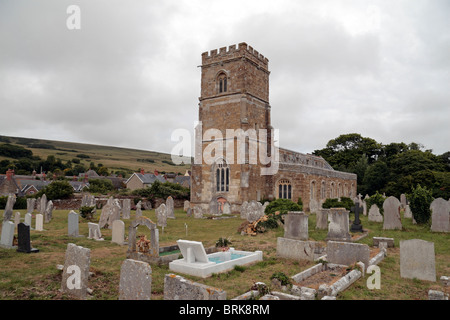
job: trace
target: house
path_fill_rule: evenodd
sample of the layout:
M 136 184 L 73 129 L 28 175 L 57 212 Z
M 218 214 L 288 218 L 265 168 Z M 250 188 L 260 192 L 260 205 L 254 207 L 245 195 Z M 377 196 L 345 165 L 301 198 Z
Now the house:
M 22 194 L 20 186 L 16 180 L 14 176 L 14 170 L 8 169 L 6 173 L 6 175 L 1 175 L 0 178 L 0 196 L 7 196 L 11 193 L 17 195 L 15 196 L 20 196 L 24 195 Z
M 190 176 L 178 176 L 174 179 L 174 183 L 178 184 L 184 186 L 182 187 L 190 188 Z
M 166 180 L 163 176 L 159 175 L 157 171 L 156 170 L 154 174 L 145 173 L 143 169 L 138 173 L 133 173 L 133 174 L 125 183 L 127 188 L 131 190 L 141 189 L 146 187 L 150 187 L 155 181 L 159 181 L 162 183 L 166 182 Z
M 50 182 L 50 181 L 39 180 L 29 179 L 22 179 L 18 181 L 21 187 L 21 190 L 24 195 L 32 195 L 38 192 L 51 183 Z

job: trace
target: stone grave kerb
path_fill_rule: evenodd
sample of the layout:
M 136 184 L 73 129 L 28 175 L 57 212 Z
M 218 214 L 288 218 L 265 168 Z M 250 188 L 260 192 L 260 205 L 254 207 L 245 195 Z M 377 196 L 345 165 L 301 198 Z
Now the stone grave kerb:
M 158 230 L 156 224 L 152 222 L 149 218 L 142 216 L 132 221 L 129 227 L 128 248 L 128 254 L 132 254 L 137 252 L 136 237 L 137 232 L 137 228 L 141 225 L 146 226 L 150 231 L 150 245 L 149 252 L 146 254 L 151 257 L 159 257 L 159 247 Z

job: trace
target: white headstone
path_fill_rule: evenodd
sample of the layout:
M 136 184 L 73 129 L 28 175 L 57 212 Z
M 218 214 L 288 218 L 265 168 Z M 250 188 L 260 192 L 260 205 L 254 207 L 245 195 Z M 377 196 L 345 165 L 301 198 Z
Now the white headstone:
M 189 263 L 193 263 L 197 262 L 204 263 L 208 263 L 209 261 L 207 257 L 206 252 L 202 243 L 201 242 L 184 240 L 178 240 L 177 243 L 179 247 L 185 261 Z
M 89 239 L 94 239 L 98 241 L 102 241 L 103 240 L 99 225 L 94 223 L 88 222 L 89 233 L 88 238 Z
M 125 240 L 125 223 L 121 220 L 115 220 L 112 225 L 112 242 L 120 245 L 124 245 L 125 243 L 124 238 Z
M 14 223 L 16 228 L 17 226 L 20 222 L 21 217 L 21 213 L 20 212 L 16 212 L 15 214 Z
M 42 214 L 38 213 L 37 215 L 36 213 L 35 227 L 36 231 L 43 231 L 43 228 L 44 218 Z
M 407 278 L 411 279 L 416 278 L 420 280 L 434 281 L 435 283 L 436 279 L 435 256 L 434 243 L 418 239 L 414 239 L 410 240 L 400 240 L 400 274 L 402 278 Z
M 368 220 L 374 222 L 383 222 L 383 216 L 382 216 L 378 207 L 376 204 L 374 204 L 369 208 Z
M 13 243 L 15 226 L 13 222 L 9 221 L 4 221 L 2 225 L 2 231 L 0 240 L 0 244 L 2 247 L 9 248 L 13 248 Z

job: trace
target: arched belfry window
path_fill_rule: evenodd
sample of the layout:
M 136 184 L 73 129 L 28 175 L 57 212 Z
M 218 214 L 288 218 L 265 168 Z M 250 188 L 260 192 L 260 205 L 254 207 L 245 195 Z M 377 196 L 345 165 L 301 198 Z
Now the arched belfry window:
M 228 83 L 226 74 L 222 72 L 222 73 L 219 74 L 217 78 L 218 89 L 218 93 L 228 92 L 227 91 L 228 87 Z
M 281 199 L 292 199 L 292 187 L 290 181 L 286 179 L 283 179 L 278 182 L 278 198 Z
M 216 162 L 216 174 L 215 172 L 216 180 L 216 191 L 219 192 L 228 192 L 229 190 L 230 176 L 230 169 L 225 160 L 221 159 Z

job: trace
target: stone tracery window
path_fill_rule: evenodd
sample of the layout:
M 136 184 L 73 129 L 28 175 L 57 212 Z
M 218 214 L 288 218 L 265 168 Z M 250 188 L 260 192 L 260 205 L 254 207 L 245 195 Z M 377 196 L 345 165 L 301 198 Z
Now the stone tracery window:
M 286 179 L 283 179 L 278 182 L 278 198 L 281 199 L 292 199 L 292 187 L 290 181 Z
M 216 191 L 219 192 L 228 192 L 229 190 L 230 173 L 230 169 L 225 160 L 221 159 L 216 162 Z
M 228 88 L 227 77 L 225 73 L 220 73 L 217 78 L 218 88 L 218 93 L 228 92 L 227 91 Z

